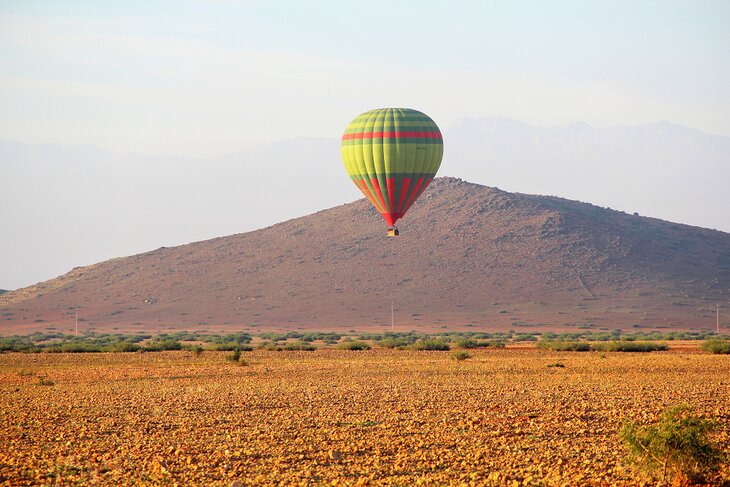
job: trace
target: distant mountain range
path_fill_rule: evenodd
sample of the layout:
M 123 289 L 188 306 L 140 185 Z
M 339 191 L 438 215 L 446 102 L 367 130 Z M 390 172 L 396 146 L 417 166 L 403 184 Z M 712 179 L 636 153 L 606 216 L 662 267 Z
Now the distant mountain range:
M 258 230 L 125 257 L 75 269 L 61 277 L 0 296 L 0 331 L 14 333 L 48 329 L 70 330 L 77 305 L 84 329 L 103 331 L 226 330 L 388 330 L 392 302 L 396 329 L 437 331 L 444 327 L 478 330 L 533 328 L 569 329 L 579 327 L 602 329 L 642 327 L 672 329 L 714 328 L 714 305 L 730 300 L 730 233 L 662 221 L 559 198 L 511 193 L 451 178 L 437 178 L 402 221 L 400 238 L 387 239 L 383 220 L 364 199 Z
M 730 137 L 711 135 L 689 128 L 665 122 L 640 125 L 597 128 L 581 123 L 555 128 L 536 127 L 512 120 L 497 118 L 463 119 L 444 134 L 448 144 L 444 175 L 452 175 L 512 191 L 554 195 L 674 221 L 726 231 L 730 231 L 730 192 L 727 187 L 730 176 Z
M 362 197 L 348 179 L 340 160 L 338 137 L 316 139 L 294 139 L 263 145 L 238 154 L 212 159 L 113 154 L 92 146 L 31 145 L 0 141 L 0 203 L 3 234 L 12 237 L 0 239 L 0 287 L 19 287 L 62 273 L 75 266 L 89 264 L 117 256 L 134 254 L 164 245 L 171 246 L 260 228 Z M 626 211 L 730 232 L 730 192 L 726 187 L 730 177 L 730 138 L 705 134 L 696 130 L 667 123 L 598 128 L 579 123 L 560 128 L 542 128 L 503 118 L 465 119 L 451 127 L 444 127 L 445 157 L 440 173 L 515 192 L 556 195 Z

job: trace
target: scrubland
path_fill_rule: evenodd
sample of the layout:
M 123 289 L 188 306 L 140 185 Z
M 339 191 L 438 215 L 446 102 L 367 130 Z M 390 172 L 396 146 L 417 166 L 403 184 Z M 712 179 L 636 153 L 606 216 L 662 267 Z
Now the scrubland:
M 85 353 L 0 354 L 0 484 L 9 485 L 390 485 L 655 485 L 624 462 L 625 450 L 618 435 L 625 421 L 652 422 L 666 407 L 683 402 L 721 425 L 714 438 L 725 450 L 730 449 L 730 356 L 701 353 L 696 347 L 652 353 L 568 352 L 509 347 L 471 350 L 465 360 L 455 360 L 449 352 L 379 349 L 366 350 L 256 351 L 242 353 L 246 365 L 228 360 L 229 352 Z M 715 484 L 730 480 L 730 472 L 727 466 L 706 480 Z

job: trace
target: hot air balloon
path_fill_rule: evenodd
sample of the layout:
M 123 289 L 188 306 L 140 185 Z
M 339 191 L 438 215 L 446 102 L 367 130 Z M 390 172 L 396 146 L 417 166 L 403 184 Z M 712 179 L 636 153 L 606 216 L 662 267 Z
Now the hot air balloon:
M 383 217 L 389 226 L 388 236 L 396 236 L 400 233 L 394 224 L 402 217 L 431 182 L 441 163 L 443 152 L 443 142 L 441 132 L 433 120 L 423 113 L 416 110 L 403 108 L 383 108 L 365 112 L 354 119 L 347 127 L 342 137 L 341 151 L 345 169 L 353 181 Z

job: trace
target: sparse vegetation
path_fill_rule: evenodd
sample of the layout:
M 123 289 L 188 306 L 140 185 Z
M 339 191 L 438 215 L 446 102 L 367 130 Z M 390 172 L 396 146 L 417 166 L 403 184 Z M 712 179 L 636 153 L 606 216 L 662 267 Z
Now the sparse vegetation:
M 404 338 L 386 337 L 375 342 L 379 347 L 391 349 L 402 349 L 412 344 L 416 340 L 412 340 L 409 338 Z
M 513 341 L 517 342 L 532 341 L 537 341 L 538 337 L 533 334 L 529 334 L 522 333 L 518 334 L 517 334 L 513 337 Z
M 725 457 L 720 448 L 711 441 L 710 434 L 717 426 L 717 422 L 697 416 L 687 405 L 679 405 L 670 408 L 663 413 L 656 424 L 649 426 L 642 426 L 635 422 L 626 423 L 621 431 L 621 437 L 629 452 L 629 461 L 648 474 L 660 478 L 660 483 L 664 483 L 668 476 L 682 476 L 692 481 L 699 481 L 703 475 L 717 471 Z
M 555 363 L 551 363 L 546 366 L 548 368 L 563 368 L 566 366 L 561 362 L 553 362 Z
M 310 343 L 302 341 L 297 341 L 293 342 L 286 343 L 283 347 L 283 351 L 313 351 L 318 348 Z
M 338 344 L 336 348 L 343 350 L 350 350 L 357 351 L 366 350 L 370 350 L 371 346 L 367 343 L 362 341 L 354 341 L 345 341 Z
M 509 342 L 535 342 L 538 348 L 559 351 L 583 351 L 587 349 L 605 351 L 653 351 L 666 349 L 666 344 L 649 343 L 659 340 L 695 340 L 708 338 L 708 348 L 726 350 L 728 339 L 705 332 L 635 332 L 625 333 L 619 330 L 594 332 L 590 330 L 565 333 L 544 332 L 516 333 L 511 330 L 507 332 L 446 331 L 431 334 L 412 331 L 406 332 L 362 333 L 354 337 L 330 332 L 296 332 L 280 333 L 264 332 L 257 335 L 261 341 L 254 343 L 255 337 L 249 333 L 239 332 L 219 335 L 199 332 L 185 332 L 161 333 L 153 336 L 144 334 L 132 335 L 97 333 L 90 331 L 78 336 L 48 330 L 25 336 L 0 337 L 0 352 L 51 353 L 125 352 L 176 350 L 189 350 L 197 353 L 193 347 L 199 346 L 206 350 L 216 351 L 253 350 L 254 346 L 268 350 L 301 350 L 310 349 L 301 344 L 322 343 L 325 348 L 349 342 L 362 342 L 382 348 L 397 349 L 421 349 L 431 342 L 443 342 L 450 348 L 470 349 L 479 348 L 502 348 Z M 360 345 L 341 345 L 345 349 L 352 349 Z M 443 345 L 439 345 L 435 350 L 444 350 Z
M 461 361 L 471 358 L 471 354 L 468 352 L 464 350 L 458 350 L 453 352 L 452 352 L 451 356 L 454 360 Z
M 712 338 L 704 341 L 701 347 L 702 350 L 715 354 L 730 354 L 730 340 L 721 338 Z
M 450 343 L 456 348 L 469 349 L 478 348 L 480 345 L 478 341 L 472 338 L 462 337 L 454 339 Z
M 625 454 L 618 432 L 625 417 L 646 425 L 646 412 L 670 396 L 680 401 L 694 401 L 705 415 L 728 418 L 730 407 L 723 394 L 713 394 L 727 369 L 724 357 L 693 351 L 680 354 L 611 354 L 610 360 L 600 360 L 597 353 L 557 357 L 529 346 L 510 352 L 454 349 L 474 356 L 458 362 L 451 353 L 378 350 L 372 353 L 334 351 L 277 353 L 254 352 L 261 362 L 245 368 L 249 354 L 241 352 L 238 362 L 224 362 L 230 352 L 206 352 L 193 361 L 189 351 L 139 354 L 0 355 L 0 412 L 7 427 L 0 429 L 0 479 L 19 479 L 27 485 L 53 485 L 61 472 L 64 484 L 88 485 L 93 474 L 100 485 L 142 484 L 221 485 L 262 485 L 310 483 L 328 485 L 349 482 L 352 472 L 371 472 L 374 447 L 391 452 L 372 483 L 387 485 L 447 485 L 453 483 L 455 472 L 468 472 L 473 485 L 598 485 L 638 485 L 636 471 L 618 467 Z M 730 473 L 725 467 L 707 474 L 706 485 L 723 485 Z M 725 448 L 730 425 L 721 420 L 716 431 L 707 434 Z M 56 387 L 40 387 L 37 375 L 49 374 Z M 221 462 L 230 458 L 230 470 L 221 469 Z M 17 374 L 21 370 L 38 372 L 35 376 Z M 126 459 L 150 458 L 148 464 Z M 279 468 L 284 457 L 289 467 Z M 114 452 L 124 449 L 124 459 Z
M 643 352 L 664 351 L 668 350 L 668 345 L 664 343 L 651 342 L 645 341 L 640 342 L 636 341 L 613 341 L 611 342 L 595 343 L 591 345 L 591 349 L 598 351 L 617 352 Z
M 240 361 L 241 357 L 241 353 L 240 349 L 237 348 L 233 350 L 231 354 L 226 357 L 228 361 L 237 363 Z
M 588 343 L 575 341 L 549 340 L 544 339 L 537 342 L 537 348 L 552 351 L 589 351 L 590 347 Z
M 182 344 L 176 340 L 170 339 L 162 339 L 164 340 L 154 341 L 150 342 L 144 346 L 144 350 L 148 352 L 156 352 L 166 350 L 182 350 Z
M 409 350 L 424 351 L 446 351 L 450 350 L 449 343 L 442 339 L 423 339 L 411 344 L 407 347 Z

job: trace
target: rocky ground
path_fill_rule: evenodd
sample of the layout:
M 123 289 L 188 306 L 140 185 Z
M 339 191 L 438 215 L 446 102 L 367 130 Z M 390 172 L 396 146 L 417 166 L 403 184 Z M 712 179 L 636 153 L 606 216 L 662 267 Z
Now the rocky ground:
M 319 350 L 315 352 L 244 352 L 245 366 L 228 362 L 226 352 L 176 352 L 97 354 L 0 354 L 0 485 L 12 485 L 363 485 L 651 485 L 623 460 L 625 452 L 618 434 L 624 420 L 652 421 L 668 406 L 683 402 L 722 424 L 716 440 L 730 450 L 730 357 L 704 354 L 690 348 L 645 354 L 548 352 L 527 348 L 470 351 L 471 359 L 454 361 L 449 352 Z M 727 468 L 711 481 L 730 478 Z

